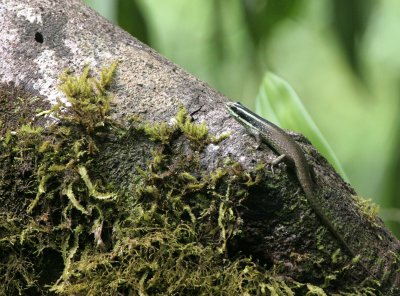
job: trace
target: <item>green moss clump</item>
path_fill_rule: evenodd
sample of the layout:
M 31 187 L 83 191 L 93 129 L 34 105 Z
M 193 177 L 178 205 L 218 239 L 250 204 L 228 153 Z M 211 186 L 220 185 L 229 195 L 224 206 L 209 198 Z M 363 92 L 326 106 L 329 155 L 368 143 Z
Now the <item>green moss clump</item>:
M 2 232 L 0 246 L 0 281 L 3 285 L 0 294 L 12 295 L 37 291 L 42 291 L 44 284 L 50 284 L 52 279 L 44 278 L 42 268 L 48 252 L 52 253 L 59 267 L 54 273 L 56 278 L 62 274 L 60 278 L 64 278 L 69 265 L 77 252 L 79 243 L 92 241 L 97 246 L 102 245 L 101 233 L 117 196 L 109 190 L 112 186 L 106 183 L 100 171 L 96 171 L 96 166 L 93 162 L 101 144 L 104 133 L 115 132 L 114 123 L 108 116 L 111 97 L 104 91 L 110 86 L 112 74 L 117 66 L 114 62 L 110 67 L 103 69 L 99 78 L 92 77 L 87 66 L 79 77 L 66 73 L 62 75 L 60 88 L 65 92 L 67 102 L 60 101 L 48 111 L 40 111 L 40 116 L 51 113 L 59 122 L 46 129 L 37 125 L 36 117 L 32 120 L 5 132 L 1 139 L 0 152 L 1 165 L 5 172 L 10 173 L 16 180 L 9 180 L 10 176 L 3 174 L 0 184 L 11 197 L 21 192 L 19 200 L 14 200 L 24 211 L 16 210 L 3 215 L 0 225 Z M 15 264 L 10 266 L 6 263 L 13 257 L 19 258 Z
M 212 143 L 216 144 L 229 137 L 229 133 L 224 133 L 217 137 L 209 135 L 209 131 L 204 121 L 199 124 L 192 122 L 192 120 L 183 106 L 181 106 L 176 115 L 173 121 L 173 123 L 169 124 L 165 122 L 157 123 L 145 123 L 143 127 L 144 133 L 153 141 L 162 142 L 160 144 L 169 145 L 170 141 L 174 139 L 173 134 L 180 131 L 191 143 L 193 148 L 197 150 L 202 150 L 207 145 Z
M 154 141 L 158 141 L 165 145 L 169 144 L 170 140 L 171 140 L 171 136 L 176 129 L 172 126 L 172 127 L 167 124 L 168 123 L 163 122 L 161 123 L 152 123 L 154 124 L 146 123 L 143 127 L 143 129 L 145 133 L 149 138 L 150 140 Z
M 176 115 L 175 120 L 176 120 L 176 124 L 180 131 L 192 142 L 193 146 L 200 150 L 205 146 L 212 143 L 216 144 L 230 136 L 229 133 L 225 133 L 217 137 L 209 135 L 208 127 L 207 127 L 205 121 L 199 124 L 193 123 L 191 117 L 187 115 L 187 110 L 183 107 L 181 107 Z
M 60 102 L 51 110 L 55 116 L 64 122 L 74 123 L 85 128 L 87 133 L 90 135 L 94 132 L 96 128 L 104 126 L 107 123 L 111 122 L 107 116 L 108 112 L 109 114 L 111 98 L 106 92 L 111 83 L 111 80 L 117 66 L 116 61 L 109 67 L 102 69 L 99 78 L 89 77 L 90 69 L 87 65 L 83 70 L 83 73 L 78 76 L 72 76 L 67 70 L 60 78 L 61 82 L 60 89 L 66 96 L 68 103 Z
M 363 197 L 357 196 L 353 195 L 355 196 L 352 196 L 357 206 L 360 210 L 361 212 L 365 214 L 365 215 L 371 223 L 376 224 L 376 218 L 378 217 L 379 209 L 379 205 L 375 204 L 371 199 L 364 199 Z

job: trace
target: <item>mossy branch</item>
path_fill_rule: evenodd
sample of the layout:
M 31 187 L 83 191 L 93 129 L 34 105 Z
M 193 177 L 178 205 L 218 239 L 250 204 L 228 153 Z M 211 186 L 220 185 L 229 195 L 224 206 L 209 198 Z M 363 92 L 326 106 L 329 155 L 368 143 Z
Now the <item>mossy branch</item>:
M 6 132 L 1 139 L 0 151 L 3 168 L 8 164 L 24 168 L 19 185 L 24 187 L 24 218 L 1 215 L 1 223 L 0 258 L 4 264 L 0 266 L 0 294 L 22 294 L 33 290 L 42 293 L 52 292 L 62 295 L 122 295 L 128 291 L 132 294 L 197 295 L 261 295 L 269 293 L 273 295 L 318 294 L 324 291 L 314 285 L 281 278 L 274 268 L 267 269 L 244 254 L 228 257 L 228 243 L 242 234 L 243 221 L 238 213 L 251 190 L 263 192 L 270 174 L 261 163 L 252 169 L 246 169 L 233 159 L 222 159 L 213 170 L 205 168 L 200 161 L 200 153 L 210 144 L 216 145 L 230 135 L 224 133 L 218 137 L 212 136 L 205 122 L 197 123 L 192 121 L 185 108 L 180 107 L 172 121 L 166 122 L 144 123 L 126 128 L 109 117 L 111 97 L 109 91 L 117 63 L 100 71 L 100 77 L 93 77 L 88 66 L 78 76 L 67 72 L 62 75 L 60 88 L 65 94 L 66 102 L 60 101 L 50 110 L 39 112 L 42 116 L 50 113 L 58 119 L 57 123 L 45 129 L 28 122 L 15 130 Z M 121 147 L 143 137 L 150 148 L 143 156 L 146 160 L 132 172 L 132 182 L 126 188 L 107 179 L 108 167 L 98 158 L 110 156 L 108 145 L 115 144 L 106 139 L 119 137 Z M 56 278 L 42 286 L 40 282 L 42 259 L 37 258 L 47 250 L 51 250 L 61 263 Z M 340 264 L 340 256 L 336 253 L 333 259 Z M 184 154 L 179 146 L 189 147 Z M 325 285 L 334 283 L 333 279 Z M 187 145 L 175 145 L 179 142 Z

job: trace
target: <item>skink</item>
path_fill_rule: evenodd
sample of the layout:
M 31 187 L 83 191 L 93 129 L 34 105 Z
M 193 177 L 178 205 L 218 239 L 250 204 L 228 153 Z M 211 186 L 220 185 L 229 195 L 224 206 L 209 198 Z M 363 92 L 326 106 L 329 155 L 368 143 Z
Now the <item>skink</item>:
M 274 150 L 279 156 L 272 164 L 276 164 L 283 161 L 295 170 L 299 182 L 313 211 L 322 222 L 351 256 L 355 258 L 355 254 L 351 249 L 346 242 L 344 238 L 337 230 L 325 214 L 316 194 L 314 188 L 315 186 L 311 176 L 308 162 L 301 148 L 292 137 L 279 127 L 254 113 L 239 103 L 230 102 L 226 104 L 230 114 L 250 132 Z

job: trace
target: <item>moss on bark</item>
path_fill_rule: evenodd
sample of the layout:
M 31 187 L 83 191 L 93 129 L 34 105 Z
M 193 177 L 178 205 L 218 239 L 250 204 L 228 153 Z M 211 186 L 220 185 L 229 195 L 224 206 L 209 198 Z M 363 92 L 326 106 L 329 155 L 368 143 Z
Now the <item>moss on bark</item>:
M 60 101 L 49 110 L 36 110 L 39 116 L 22 116 L 22 120 L 14 120 L 17 116 L 4 117 L 9 122 L 1 129 L 0 162 L 2 172 L 0 180 L 1 198 L 3 202 L 0 223 L 0 294 L 9 295 L 24 294 L 101 295 L 323 295 L 331 290 L 343 295 L 347 293 L 377 293 L 371 283 L 359 284 L 339 289 L 334 285 L 335 280 L 351 270 L 353 263 L 343 259 L 338 251 L 332 253 L 332 259 L 338 266 L 316 278 L 324 282 L 301 282 L 285 274 L 285 262 L 262 262 L 237 246 L 249 228 L 244 222 L 245 207 L 253 202 L 248 196 L 264 197 L 282 187 L 281 180 L 260 164 L 251 169 L 245 169 L 234 159 L 221 159 L 218 167 L 209 172 L 201 161 L 201 153 L 210 143 L 215 145 L 228 136 L 215 137 L 209 134 L 206 125 L 193 123 L 182 107 L 171 122 L 149 123 L 134 120 L 127 126 L 111 118 L 112 95 L 108 92 L 116 67 L 114 63 L 100 71 L 99 77 L 93 76 L 89 67 L 84 67 L 82 74 L 76 75 L 67 72 L 62 75 L 60 88 L 67 98 L 66 102 Z M 129 154 L 129 145 L 146 145 L 142 156 L 144 165 L 134 165 L 132 171 L 122 168 L 129 182 L 120 182 L 115 169 L 109 169 L 109 165 L 118 166 L 118 158 Z M 307 257 L 292 253 L 293 261 L 303 267 L 327 264 L 318 255 Z M 322 229 L 318 246 L 323 250 L 327 248 L 326 233 Z M 50 125 L 44 125 L 45 119 L 50 114 L 56 120 Z M 33 102 L 26 93 L 21 100 Z M 283 213 L 290 215 L 293 209 L 284 208 Z M 182 154 L 182 147 L 189 148 L 190 153 Z

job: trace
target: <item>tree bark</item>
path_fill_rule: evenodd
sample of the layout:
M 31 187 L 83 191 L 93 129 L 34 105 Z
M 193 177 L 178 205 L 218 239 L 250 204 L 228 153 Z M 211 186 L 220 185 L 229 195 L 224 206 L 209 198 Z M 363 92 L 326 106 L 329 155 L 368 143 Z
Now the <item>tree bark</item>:
M 0 114 L 2 133 L 7 129 L 17 129 L 19 123 L 9 111 L 15 109 L 22 92 L 41 99 L 27 104 L 26 117 L 34 116 L 36 109 L 49 107 L 57 103 L 57 98 L 66 101 L 65 95 L 59 90 L 59 76 L 66 68 L 78 72 L 86 65 L 97 68 L 118 61 L 115 83 L 112 85 L 113 99 L 112 117 L 127 126 L 131 117 L 138 115 L 146 122 L 170 122 L 182 104 L 196 123 L 205 121 L 211 134 L 218 135 L 224 132 L 231 132 L 230 137 L 220 143 L 209 145 L 199 153 L 201 166 L 210 173 L 226 158 L 239 162 L 243 170 L 250 170 L 260 163 L 266 163 L 277 155 L 265 145 L 255 150 L 255 140 L 228 113 L 224 104 L 228 99 L 97 14 L 78 0 L 62 1 L 40 0 L 1 0 L 0 5 L 0 65 L 1 101 Z M 354 264 L 345 250 L 341 251 L 341 263 L 337 264 L 337 250 L 341 246 L 324 226 L 310 208 L 293 171 L 285 166 L 276 167 L 273 174 L 269 169 L 261 184 L 250 190 L 241 207 L 237 207 L 237 214 L 243 221 L 240 234 L 229 239 L 225 257 L 229 260 L 239 257 L 251 258 L 257 268 L 264 270 L 275 270 L 278 278 L 287 277 L 303 283 L 310 283 L 328 291 L 345 291 L 345 286 L 368 287 L 364 280 L 369 277 L 378 281 L 380 286 L 375 289 L 388 295 L 400 293 L 399 256 L 400 244 L 379 218 L 368 214 L 354 197 L 356 193 L 333 169 L 303 137 L 293 135 L 304 150 L 313 170 L 319 198 L 327 216 L 342 234 L 351 248 L 359 257 Z M 132 188 L 132 173 L 136 167 L 145 165 L 148 145 L 140 142 L 133 145 L 126 142 L 109 146 L 101 157 L 108 179 L 124 188 Z M 16 208 L 23 208 L 14 197 L 12 203 L 3 201 L 2 212 L 18 212 Z M 181 146 L 181 154 L 189 153 L 190 146 Z M 49 126 L 53 118 L 49 117 L 40 124 Z M 336 283 L 330 286 L 326 284 L 328 277 Z M 3 190 L 2 201 L 6 199 L 7 192 Z M 52 284 L 55 278 L 45 283 Z

